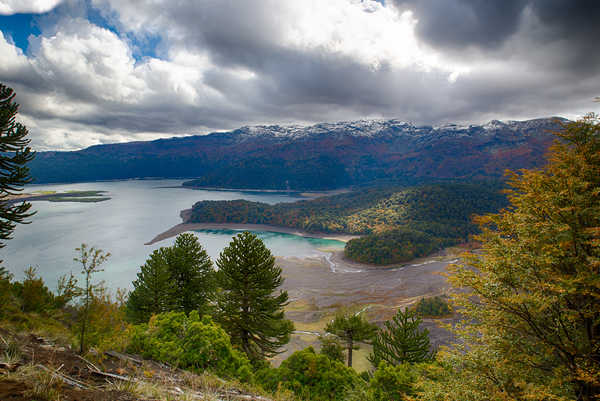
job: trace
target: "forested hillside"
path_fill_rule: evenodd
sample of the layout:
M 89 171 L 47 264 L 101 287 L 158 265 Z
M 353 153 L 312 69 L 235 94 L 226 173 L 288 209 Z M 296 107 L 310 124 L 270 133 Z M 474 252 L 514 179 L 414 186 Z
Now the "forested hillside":
M 203 201 L 196 203 L 187 219 L 188 223 L 232 223 L 263 224 L 290 227 L 317 233 L 341 233 L 365 235 L 361 238 L 352 240 L 346 246 L 346 255 L 355 260 L 368 263 L 383 264 L 397 263 L 428 254 L 441 247 L 467 241 L 469 235 L 477 231 L 471 220 L 473 215 L 496 211 L 506 204 L 506 199 L 500 192 L 500 183 L 446 183 L 407 188 L 389 187 L 362 189 L 349 193 L 303 201 L 273 205 L 242 200 L 226 201 Z
M 172 178 L 190 177 L 195 179 L 183 184 L 189 186 L 270 189 L 329 189 L 376 182 L 412 185 L 442 179 L 483 179 L 501 177 L 506 168 L 514 169 L 538 167 L 543 163 L 543 156 L 551 140 L 548 130 L 558 127 L 555 119 L 537 119 L 527 121 L 491 122 L 487 124 L 463 126 L 449 125 L 439 127 L 417 126 L 397 120 L 378 121 L 368 120 L 308 126 L 267 126 L 245 127 L 233 131 L 206 135 L 94 146 L 79 151 L 67 152 L 39 152 L 31 164 L 31 173 L 37 183 L 90 181 L 153 177 Z

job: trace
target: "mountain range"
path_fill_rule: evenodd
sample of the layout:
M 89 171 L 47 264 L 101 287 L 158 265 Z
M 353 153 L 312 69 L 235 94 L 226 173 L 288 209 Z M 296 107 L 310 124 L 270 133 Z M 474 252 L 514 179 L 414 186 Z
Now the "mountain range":
M 418 126 L 398 120 L 368 120 L 318 124 L 310 126 L 281 126 L 277 125 L 244 127 L 232 131 L 140 142 L 97 145 L 78 151 L 61 151 L 39 152 L 29 166 L 36 183 L 73 182 L 157 177 L 166 178 L 194 178 L 183 185 L 192 186 L 235 188 L 321 190 L 377 182 L 391 182 L 405 184 L 442 180 L 488 179 L 501 177 L 506 169 L 533 168 L 543 165 L 545 151 L 554 138 L 549 132 L 559 128 L 564 119 L 544 118 L 524 121 L 492 121 L 483 125 L 470 125 Z

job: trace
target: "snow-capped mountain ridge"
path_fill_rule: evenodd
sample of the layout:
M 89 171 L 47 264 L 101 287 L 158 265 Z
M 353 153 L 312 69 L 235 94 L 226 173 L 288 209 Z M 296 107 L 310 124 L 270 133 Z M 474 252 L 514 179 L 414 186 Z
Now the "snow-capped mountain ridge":
M 442 135 L 461 132 L 465 134 L 472 133 L 489 134 L 494 131 L 508 129 L 513 131 L 534 129 L 553 120 L 567 121 L 558 117 L 549 117 L 522 121 L 514 120 L 503 121 L 499 120 L 493 120 L 481 125 L 462 125 L 450 123 L 439 126 L 417 125 L 398 119 L 385 120 L 381 119 L 345 121 L 330 123 L 320 123 L 312 125 L 263 125 L 245 126 L 230 132 L 233 136 L 238 136 L 246 139 L 250 137 L 265 137 L 297 139 L 313 136 L 324 135 L 367 137 L 386 136 L 403 136 L 407 135 L 415 137 L 430 135 Z

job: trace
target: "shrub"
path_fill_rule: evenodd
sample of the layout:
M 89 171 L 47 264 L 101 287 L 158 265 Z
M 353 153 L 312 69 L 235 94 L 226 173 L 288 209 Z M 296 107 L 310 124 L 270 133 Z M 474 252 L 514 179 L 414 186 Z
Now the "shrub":
M 408 363 L 394 366 L 390 365 L 383 361 L 377 369 L 369 383 L 369 391 L 374 401 L 404 400 L 405 395 L 414 395 L 414 385 L 417 379 L 416 373 L 412 366 Z
M 332 360 L 338 361 L 344 363 L 344 349 L 341 343 L 337 337 L 330 336 L 326 337 L 321 335 L 320 340 L 321 344 L 321 348 L 320 353 L 328 357 Z
M 192 311 L 188 316 L 183 312 L 167 312 L 153 316 L 148 323 L 135 326 L 129 349 L 132 352 L 141 353 L 144 357 L 172 364 L 181 368 L 193 370 L 199 372 L 209 370 L 220 376 L 235 377 L 243 381 L 249 381 L 252 377 L 252 368 L 247 358 L 241 353 L 232 347 L 229 336 L 223 329 L 214 323 L 210 317 L 206 316 L 201 319 L 197 311 Z
M 291 390 L 300 398 L 314 401 L 345 400 L 346 391 L 355 387 L 362 381 L 354 370 L 345 366 L 340 362 L 331 360 L 327 356 L 315 353 L 314 348 L 310 347 L 293 353 L 288 359 L 284 360 L 279 368 L 273 369 L 263 369 L 256 373 L 256 380 L 267 390 L 274 392 L 282 388 Z
M 417 314 L 423 317 L 443 317 L 449 315 L 451 312 L 450 308 L 448 304 L 443 298 L 439 296 L 427 298 L 422 298 L 416 303 L 415 310 Z

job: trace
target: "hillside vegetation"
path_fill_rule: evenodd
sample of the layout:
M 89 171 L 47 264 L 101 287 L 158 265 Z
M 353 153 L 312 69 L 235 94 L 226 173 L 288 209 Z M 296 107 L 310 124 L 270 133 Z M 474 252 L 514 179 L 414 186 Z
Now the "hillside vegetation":
M 330 189 L 375 182 L 399 183 L 403 185 L 413 185 L 440 179 L 484 179 L 501 177 L 507 168 L 513 169 L 539 167 L 543 164 L 543 156 L 552 139 L 547 131 L 557 127 L 557 120 L 548 118 L 524 121 L 493 121 L 487 124 L 463 126 L 449 125 L 440 127 L 418 126 L 397 120 L 377 121 L 369 120 L 307 126 L 268 126 L 244 127 L 234 131 L 152 141 L 99 145 L 73 152 L 39 152 L 30 165 L 31 172 L 37 183 L 58 182 L 73 182 L 155 177 L 170 178 L 192 177 L 197 178 L 184 184 L 189 186 L 234 188 L 315 190 Z
M 500 192 L 500 183 L 446 183 L 407 188 L 393 187 L 370 188 L 333 196 L 295 202 L 272 205 L 244 200 L 224 201 L 203 201 L 195 203 L 186 223 L 226 223 L 263 224 L 295 228 L 316 233 L 339 233 L 363 235 L 363 237 L 349 241 L 344 252 L 351 259 L 366 263 L 387 264 L 402 262 L 428 254 L 439 248 L 467 241 L 469 236 L 478 231 L 471 221 L 472 215 L 493 212 L 506 205 L 506 198 Z

